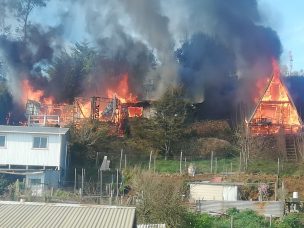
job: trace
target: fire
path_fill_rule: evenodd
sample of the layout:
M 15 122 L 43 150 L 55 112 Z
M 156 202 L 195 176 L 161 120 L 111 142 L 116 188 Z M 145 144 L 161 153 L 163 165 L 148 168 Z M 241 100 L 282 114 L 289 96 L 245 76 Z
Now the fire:
M 282 128 L 287 133 L 295 133 L 301 129 L 301 120 L 293 103 L 291 98 L 288 93 L 287 89 L 283 83 L 280 78 L 280 69 L 278 64 L 274 59 L 272 63 L 273 70 L 273 74 L 271 80 L 268 80 L 268 84 L 265 91 L 262 95 L 259 103 L 256 108 L 254 113 L 251 118 L 249 124 L 251 128 L 251 132 L 255 134 L 273 134 L 278 133 Z
M 60 124 L 67 124 L 75 121 L 76 122 L 90 118 L 101 121 L 110 121 L 117 125 L 118 129 L 123 129 L 125 118 L 141 117 L 143 114 L 143 107 L 137 107 L 137 97 L 132 94 L 129 90 L 128 78 L 128 74 L 123 74 L 121 79 L 117 84 L 117 86 L 107 89 L 107 98 L 103 98 L 99 96 L 95 96 L 90 98 L 78 97 L 74 98 L 74 103 L 71 105 L 65 103 L 57 104 L 54 101 L 53 97 L 46 97 L 43 90 L 35 90 L 28 80 L 22 80 L 22 87 L 24 102 L 26 105 L 26 113 L 28 117 L 28 123 L 45 125 L 46 124 L 51 124 L 55 125 Z
M 39 102 L 42 102 L 47 105 L 50 105 L 54 103 L 54 98 L 52 97 L 45 97 L 44 95 L 44 91 L 40 90 L 35 90 L 28 80 L 27 79 L 22 81 L 22 91 L 23 97 L 22 97 L 24 105 L 25 103 L 26 105 L 27 100 L 31 100 Z
M 107 95 L 110 99 L 111 98 L 115 97 L 119 99 L 121 103 L 132 103 L 137 102 L 137 96 L 132 96 L 134 95 L 130 92 L 129 91 L 128 78 L 128 74 L 124 74 L 118 84 L 116 88 L 111 88 L 107 89 Z
M 143 107 L 128 107 L 128 116 L 132 118 L 133 117 L 141 117 L 143 113 Z

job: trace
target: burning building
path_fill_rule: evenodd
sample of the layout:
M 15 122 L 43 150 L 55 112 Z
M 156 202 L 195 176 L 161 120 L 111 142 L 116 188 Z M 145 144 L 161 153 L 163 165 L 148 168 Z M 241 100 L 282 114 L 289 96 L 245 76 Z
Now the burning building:
M 117 88 L 107 90 L 107 97 L 96 96 L 88 97 L 75 97 L 73 104 L 61 103 L 56 103 L 52 97 L 45 97 L 43 90 L 38 90 L 34 91 L 28 80 L 23 82 L 23 90 L 26 95 L 27 101 L 24 100 L 26 111 L 26 115 L 27 121 L 26 125 L 31 126 L 65 126 L 69 124 L 78 124 L 83 120 L 90 119 L 100 121 L 110 122 L 117 126 L 118 133 L 122 135 L 125 121 L 128 118 L 142 117 L 144 106 L 147 106 L 147 102 L 139 102 L 136 96 L 134 96 L 129 92 L 128 85 L 128 77 L 126 74 L 118 84 Z
M 276 141 L 281 141 L 279 148 L 280 147 L 286 149 L 282 151 L 285 158 L 292 160 L 297 160 L 303 146 L 303 140 L 298 140 L 302 138 L 303 123 L 295 105 L 286 87 L 280 77 L 280 70 L 278 64 L 273 60 L 273 73 L 264 92 L 260 98 L 256 107 L 247 124 L 248 130 L 250 135 L 255 137 L 276 136 Z
M 249 121 L 249 127 L 251 134 L 257 135 L 270 134 L 274 134 L 279 133 L 280 130 L 284 131 L 285 134 L 293 134 L 301 132 L 303 123 L 298 113 L 293 101 L 280 77 L 280 71 L 278 66 L 274 63 L 274 68 L 272 78 L 271 78 L 265 91 L 261 97 Z

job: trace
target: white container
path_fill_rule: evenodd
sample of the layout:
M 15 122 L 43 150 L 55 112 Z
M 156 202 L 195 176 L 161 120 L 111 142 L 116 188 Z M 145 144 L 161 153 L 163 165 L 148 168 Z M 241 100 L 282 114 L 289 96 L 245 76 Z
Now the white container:
M 298 192 L 293 192 L 293 194 L 292 198 L 294 199 L 298 199 L 299 197 Z

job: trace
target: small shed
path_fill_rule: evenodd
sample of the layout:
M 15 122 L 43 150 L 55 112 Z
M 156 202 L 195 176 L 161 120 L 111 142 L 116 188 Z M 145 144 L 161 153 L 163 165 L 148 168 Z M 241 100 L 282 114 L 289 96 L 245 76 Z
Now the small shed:
M 194 182 L 190 183 L 190 201 L 194 202 L 198 200 L 216 200 L 233 201 L 237 201 L 239 198 L 239 189 L 237 184 L 231 183 L 221 183 L 201 182 Z

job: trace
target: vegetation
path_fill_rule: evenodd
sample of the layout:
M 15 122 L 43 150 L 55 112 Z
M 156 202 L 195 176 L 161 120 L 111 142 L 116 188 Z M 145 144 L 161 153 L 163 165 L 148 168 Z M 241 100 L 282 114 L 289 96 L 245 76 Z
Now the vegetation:
M 240 211 L 234 208 L 227 210 L 226 215 L 217 216 L 213 216 L 206 214 L 192 213 L 188 213 L 186 219 L 186 223 L 190 225 L 185 227 L 200 228 L 211 228 L 215 227 L 224 228 L 230 228 L 232 223 L 232 227 L 239 228 L 247 227 L 250 228 L 262 227 L 285 228 L 295 228 L 302 227 L 304 224 L 301 219 L 302 215 L 300 214 L 290 214 L 282 218 L 282 220 L 278 219 L 273 220 L 270 227 L 270 220 L 263 217 L 264 216 L 257 215 L 253 210 L 248 210 Z
M 182 204 L 182 200 L 181 196 L 183 193 L 182 182 L 181 180 L 177 180 L 173 182 L 168 182 L 167 179 L 161 178 L 149 172 L 142 172 L 138 169 L 137 172 L 133 173 L 129 183 L 132 187 L 132 194 L 136 197 L 137 201 L 137 214 L 139 223 L 146 223 L 150 224 L 159 223 L 165 223 L 169 227 L 184 227 L 184 218 L 186 214 L 186 207 Z
M 7 187 L 8 187 L 10 183 L 8 179 L 3 176 L 5 175 L 0 175 L 0 195 L 2 195 L 7 191 Z

